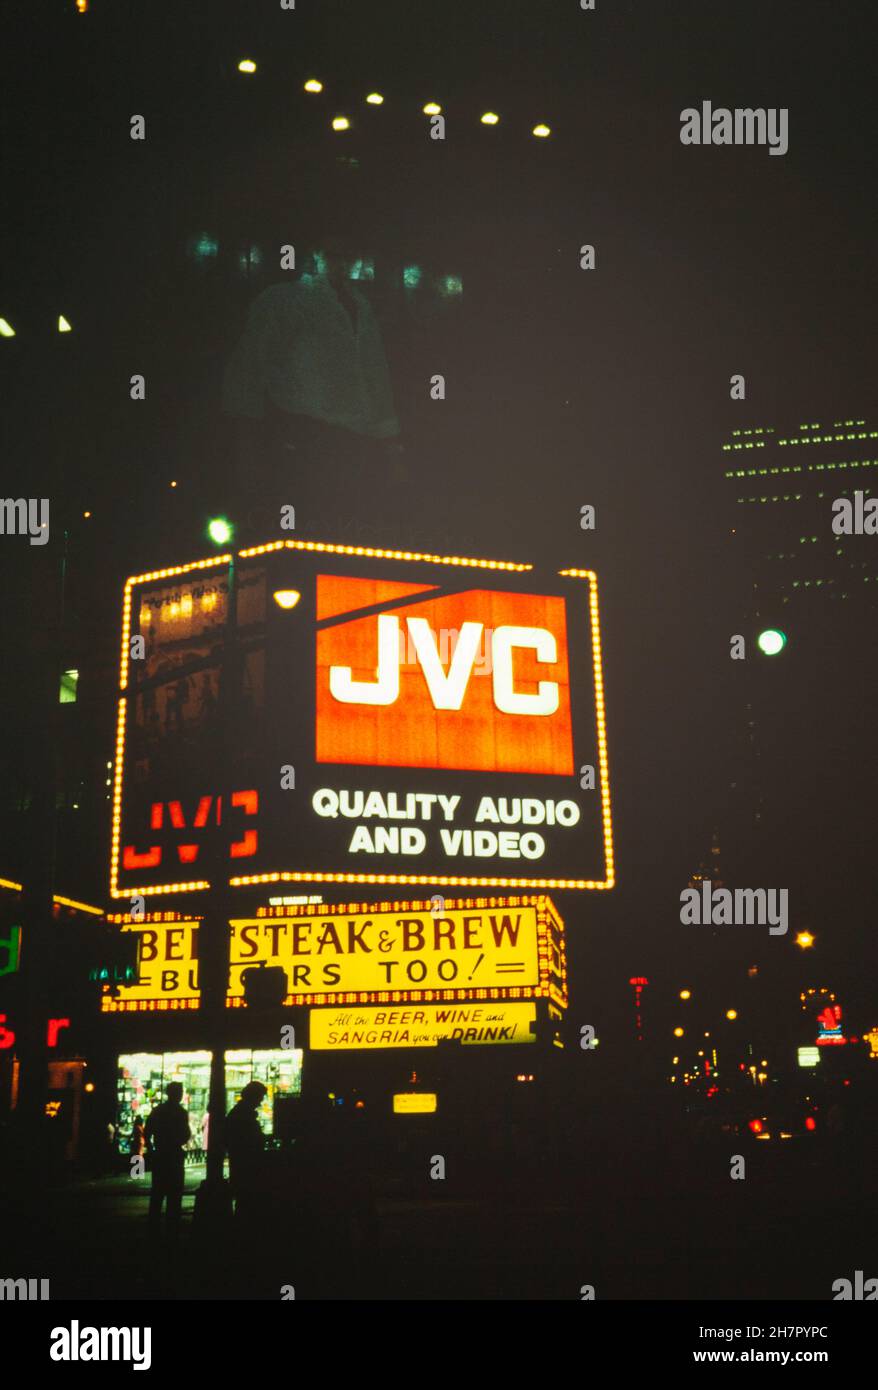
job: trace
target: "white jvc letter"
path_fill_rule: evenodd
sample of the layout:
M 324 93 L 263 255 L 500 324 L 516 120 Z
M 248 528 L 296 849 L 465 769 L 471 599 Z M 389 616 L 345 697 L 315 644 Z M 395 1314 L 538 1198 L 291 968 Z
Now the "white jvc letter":
M 557 642 L 547 629 L 508 625 L 494 629 L 492 645 L 493 691 L 495 706 L 504 713 L 549 716 L 558 709 L 560 697 L 557 681 L 539 681 L 536 694 L 519 693 L 514 690 L 513 651 L 517 648 L 532 649 L 540 663 L 553 664 L 557 659 Z M 434 634 L 425 619 L 408 617 L 407 627 L 434 706 L 438 710 L 460 710 L 480 647 L 483 623 L 463 622 L 447 672 L 442 666 Z M 375 681 L 355 681 L 351 667 L 331 666 L 328 674 L 331 695 L 341 703 L 387 706 L 395 703 L 399 695 L 399 620 L 391 615 L 379 615 L 378 620 L 378 661 Z

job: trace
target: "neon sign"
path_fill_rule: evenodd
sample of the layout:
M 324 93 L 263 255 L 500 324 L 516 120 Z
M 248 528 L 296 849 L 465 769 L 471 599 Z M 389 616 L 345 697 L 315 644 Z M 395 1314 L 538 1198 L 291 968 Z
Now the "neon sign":
M 233 888 L 265 884 L 365 883 L 510 890 L 608 889 L 615 880 L 596 575 L 588 570 L 558 570 L 538 575 L 528 564 L 379 550 L 304 541 L 281 541 L 240 551 L 235 558 L 236 603 L 229 602 L 229 554 L 129 578 L 124 598 L 109 890 L 114 898 L 204 890 L 217 869 L 211 849 L 225 815 L 217 787 L 217 749 L 225 748 L 230 805 L 228 884 Z M 231 620 L 236 621 L 233 733 L 227 740 L 230 683 L 222 678 Z M 271 597 L 280 592 L 300 595 L 294 606 L 277 605 Z

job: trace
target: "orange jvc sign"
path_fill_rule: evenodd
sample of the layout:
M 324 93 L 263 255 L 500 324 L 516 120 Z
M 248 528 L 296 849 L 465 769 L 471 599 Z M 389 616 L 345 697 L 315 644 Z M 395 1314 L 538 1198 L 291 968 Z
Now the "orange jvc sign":
M 345 619 L 317 629 L 317 762 L 568 775 L 574 772 L 565 604 L 563 598 L 476 588 L 444 595 L 432 586 L 319 574 L 317 581 L 317 620 Z
M 425 887 L 584 888 L 609 888 L 615 882 L 596 575 L 587 570 L 538 571 L 526 562 L 390 552 L 311 541 L 279 540 L 226 556 L 132 578 L 125 590 L 110 891 L 117 897 L 203 890 L 218 871 L 236 888 L 262 884 L 383 883 Z M 235 620 L 234 692 L 225 656 Z

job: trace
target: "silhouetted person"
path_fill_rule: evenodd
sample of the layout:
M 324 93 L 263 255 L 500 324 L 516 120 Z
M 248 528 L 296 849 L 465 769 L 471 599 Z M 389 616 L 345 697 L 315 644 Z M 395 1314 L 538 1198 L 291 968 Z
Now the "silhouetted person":
M 257 1114 L 258 1108 L 268 1091 L 261 1082 L 252 1081 L 243 1088 L 240 1099 L 228 1114 L 225 1121 L 225 1141 L 229 1159 L 230 1184 L 235 1203 L 236 1215 L 250 1219 L 257 1212 L 264 1174 L 264 1138 Z
M 180 1082 L 172 1082 L 167 1086 L 166 1099 L 151 1112 L 145 1125 L 145 1137 L 152 1153 L 152 1180 L 149 1211 L 150 1224 L 154 1232 L 158 1227 L 164 1202 L 167 1201 L 167 1220 L 171 1232 L 176 1234 L 179 1229 L 184 1182 L 185 1146 L 190 1139 L 189 1117 L 181 1103 L 183 1088 Z

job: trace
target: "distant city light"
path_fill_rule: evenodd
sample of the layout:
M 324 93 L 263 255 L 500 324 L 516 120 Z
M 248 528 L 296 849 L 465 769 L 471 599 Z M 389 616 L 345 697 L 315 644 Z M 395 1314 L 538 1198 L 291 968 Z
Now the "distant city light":
M 549 136 L 551 132 L 551 128 L 544 124 L 540 123 L 533 128 L 532 133 L 535 137 L 541 138 L 545 138 Z
M 415 288 L 420 284 L 423 274 L 422 268 L 415 264 L 404 267 L 403 272 L 403 283 L 406 288 Z
M 251 74 L 256 72 L 257 66 L 255 62 L 251 59 L 242 59 L 238 65 L 238 71 L 244 73 Z
M 58 332 L 64 333 L 65 332 L 71 332 L 72 328 L 70 323 L 63 315 L 59 315 L 58 320 Z
M 764 655 L 772 656 L 777 654 L 785 647 L 787 640 L 786 634 L 777 629 L 766 629 L 760 633 L 757 639 L 757 645 Z
M 733 1021 L 738 1017 L 737 1011 L 733 1009 L 729 1009 L 725 1015 L 728 1020 Z
M 338 131 L 348 130 L 350 127 L 350 119 L 344 116 L 338 116 L 332 119 L 332 129 Z
M 820 1049 L 816 1046 L 804 1046 L 797 1049 L 798 1066 L 803 1067 L 818 1066 L 821 1062 L 821 1054 Z
M 499 123 L 499 116 L 495 113 L 490 111 L 483 114 L 480 119 L 482 124 L 494 126 Z
M 684 1029 L 681 1027 L 676 1027 L 673 1031 L 675 1037 L 682 1037 L 684 1034 Z
M 307 80 L 304 84 L 304 90 L 310 93 L 318 93 L 323 91 L 323 84 L 317 79 L 313 78 Z
M 222 546 L 227 544 L 231 541 L 233 534 L 233 528 L 230 522 L 224 517 L 216 517 L 209 521 L 207 529 L 210 539 L 217 545 Z
M 436 115 L 441 114 L 442 108 L 440 104 L 431 101 L 425 104 L 422 109 L 424 114 L 431 115 Z
M 681 1000 L 687 1000 L 691 998 L 691 992 L 687 988 L 681 991 L 679 996 Z
M 76 5 L 77 11 L 81 14 L 86 13 L 88 8 L 88 0 L 76 0 Z
M 807 949 L 813 946 L 816 938 L 808 931 L 804 931 L 797 934 L 795 938 L 795 942 L 801 949 Z
M 366 100 L 367 103 L 373 105 L 381 105 L 384 101 L 384 97 L 379 93 L 373 92 L 367 95 Z
M 8 338 L 16 335 L 14 329 L 5 318 L 0 318 L 0 336 Z

